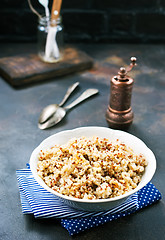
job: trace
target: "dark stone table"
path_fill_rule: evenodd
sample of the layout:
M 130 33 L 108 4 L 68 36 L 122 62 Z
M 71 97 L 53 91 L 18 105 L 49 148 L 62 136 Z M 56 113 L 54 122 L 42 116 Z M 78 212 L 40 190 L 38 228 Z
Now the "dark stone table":
M 28 162 L 32 151 L 43 139 L 57 132 L 64 130 L 82 126 L 108 126 L 105 117 L 105 112 L 107 108 L 109 98 L 110 78 L 118 72 L 119 67 L 129 64 L 129 60 L 131 56 L 136 56 L 138 60 L 138 66 L 130 75 L 134 77 L 135 81 L 132 98 L 132 107 L 135 115 L 133 123 L 128 131 L 143 140 L 155 154 L 157 161 L 157 169 L 152 181 L 164 197 L 165 191 L 164 183 L 165 179 L 165 45 L 123 45 L 119 44 L 103 45 L 80 45 L 78 47 L 93 57 L 95 64 L 94 68 L 88 71 L 50 80 L 24 88 L 18 89 L 13 88 L 1 78 L 0 81 L 0 160 L 1 164 L 0 169 L 0 239 L 5 240 L 20 240 L 25 239 L 27 240 L 72 239 L 64 228 L 55 220 L 36 220 L 32 215 L 22 215 L 17 181 L 16 176 L 16 170 L 24 168 Z M 114 221 L 82 233 L 72 238 L 75 239 L 86 239 L 141 240 L 154 240 L 158 239 L 163 240 L 165 237 L 165 203 L 163 198 L 161 201 L 134 214 Z M 38 129 L 37 124 L 38 118 L 42 108 L 51 103 L 59 103 L 63 96 L 67 87 L 76 81 L 80 81 L 80 87 L 67 102 L 69 103 L 87 88 L 94 87 L 99 89 L 100 94 L 84 102 L 70 111 L 64 121 L 52 128 L 47 130 L 42 130 Z M 35 52 L 36 46 L 32 44 L 1 44 L 0 49 L 0 57 L 5 56 L 9 56 L 21 53 Z

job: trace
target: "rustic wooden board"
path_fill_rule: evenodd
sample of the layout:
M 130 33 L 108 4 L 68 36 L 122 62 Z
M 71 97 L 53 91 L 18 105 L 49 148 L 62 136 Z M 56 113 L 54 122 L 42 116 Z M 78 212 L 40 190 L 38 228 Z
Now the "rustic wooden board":
M 27 54 L 8 57 L 0 58 L 0 75 L 8 82 L 14 87 L 20 87 L 28 84 L 42 81 L 54 78 L 58 76 L 64 76 L 64 75 L 85 70 L 91 68 L 93 64 L 93 60 L 85 53 L 81 51 L 70 47 L 65 49 L 63 58 L 60 62 L 54 63 L 46 63 L 40 60 L 37 54 Z

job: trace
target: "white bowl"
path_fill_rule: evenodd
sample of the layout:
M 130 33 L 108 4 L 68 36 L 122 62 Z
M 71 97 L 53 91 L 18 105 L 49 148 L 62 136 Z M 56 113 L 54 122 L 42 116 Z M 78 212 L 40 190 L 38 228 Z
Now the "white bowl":
M 88 211 L 92 211 L 107 210 L 112 208 L 118 205 L 124 201 L 133 194 L 145 186 L 152 178 L 155 172 L 156 168 L 156 160 L 154 155 L 152 151 L 145 145 L 143 141 L 136 137 L 130 134 L 123 131 L 113 130 L 109 128 L 103 127 L 82 127 L 71 130 L 63 131 L 55 134 L 47 138 L 43 141 L 41 143 L 32 153 L 30 160 L 30 168 L 35 179 L 42 187 L 56 196 L 62 201 L 68 205 L 78 209 L 83 209 Z M 143 175 L 141 181 L 135 189 L 124 194 L 113 198 L 106 199 L 88 200 L 78 199 L 73 197 L 69 197 L 61 194 L 53 190 L 46 185 L 43 180 L 39 177 L 37 173 L 37 169 L 38 155 L 41 149 L 46 149 L 51 147 L 55 144 L 64 144 L 74 137 L 81 137 L 84 136 L 88 137 L 95 136 L 107 138 L 113 141 L 113 140 L 118 139 L 122 141 L 133 149 L 135 153 L 142 153 L 145 157 L 148 163 L 146 167 Z

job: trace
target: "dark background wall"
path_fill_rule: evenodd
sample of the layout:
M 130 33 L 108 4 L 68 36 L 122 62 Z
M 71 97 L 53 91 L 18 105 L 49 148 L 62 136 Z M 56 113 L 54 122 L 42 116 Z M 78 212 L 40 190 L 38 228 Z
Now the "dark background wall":
M 150 42 L 165 42 L 165 0 L 133 0 L 135 1 L 127 0 L 63 0 L 61 13 L 63 20 L 65 42 L 137 42 L 141 43 Z M 27 0 L 0 0 L 0 41 L 15 41 L 19 42 L 26 41 L 36 41 L 37 26 L 38 22 L 36 15 L 33 14 L 29 8 Z M 37 0 L 31 0 L 33 5 L 41 14 L 44 12 L 43 7 L 39 4 Z M 50 0 L 50 5 L 51 7 L 52 0 Z

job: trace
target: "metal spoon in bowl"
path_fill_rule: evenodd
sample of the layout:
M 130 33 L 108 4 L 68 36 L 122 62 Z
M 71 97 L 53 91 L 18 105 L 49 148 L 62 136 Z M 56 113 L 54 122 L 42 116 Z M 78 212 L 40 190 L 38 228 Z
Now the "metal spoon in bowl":
M 45 122 L 40 124 L 39 122 L 38 127 L 41 129 L 46 129 L 51 127 L 55 125 L 61 121 L 64 117 L 65 116 L 67 111 L 65 110 L 68 110 L 79 104 L 79 103 L 92 96 L 98 93 L 99 92 L 98 89 L 88 89 L 80 95 L 77 99 L 67 106 L 63 108 L 62 107 L 58 107 L 56 111 L 51 118 L 47 119 L 49 120 Z
M 60 104 L 51 104 L 44 108 L 41 113 L 39 117 L 38 123 L 41 124 L 42 124 L 51 118 L 58 108 L 59 107 L 60 107 L 64 104 L 71 94 L 76 88 L 79 84 L 79 82 L 77 82 L 75 83 L 69 87 L 63 99 Z

